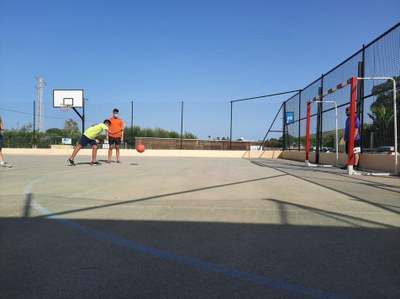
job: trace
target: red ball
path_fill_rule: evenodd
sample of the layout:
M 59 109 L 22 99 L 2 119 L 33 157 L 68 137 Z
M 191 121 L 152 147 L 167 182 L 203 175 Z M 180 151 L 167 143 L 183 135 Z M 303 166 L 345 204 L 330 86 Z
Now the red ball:
M 142 144 L 140 144 L 136 146 L 136 150 L 140 153 L 143 153 L 145 150 L 145 146 Z

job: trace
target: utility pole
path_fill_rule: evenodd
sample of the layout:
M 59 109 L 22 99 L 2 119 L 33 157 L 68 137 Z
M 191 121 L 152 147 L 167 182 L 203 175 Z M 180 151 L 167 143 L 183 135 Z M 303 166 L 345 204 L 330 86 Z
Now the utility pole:
M 184 111 L 183 113 L 184 107 L 184 101 L 182 101 L 181 104 L 181 126 L 180 143 L 180 147 L 181 151 L 183 148 L 183 128 L 184 122 L 183 124 L 184 120 Z
M 135 102 L 131 101 L 131 148 L 135 148 L 134 135 L 134 103 Z
M 40 132 L 42 127 L 42 114 L 43 108 L 42 110 L 43 104 L 43 93 L 44 79 L 40 77 L 35 78 L 39 81 L 37 89 L 38 91 L 38 132 Z

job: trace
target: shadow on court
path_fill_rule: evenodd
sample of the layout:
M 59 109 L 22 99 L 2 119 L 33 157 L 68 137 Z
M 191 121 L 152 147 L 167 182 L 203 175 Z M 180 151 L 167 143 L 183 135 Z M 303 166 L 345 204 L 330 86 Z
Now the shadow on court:
M 359 298 L 395 298 L 399 296 L 399 231 L 395 229 L 336 228 L 281 225 L 140 221 L 98 221 L 80 220 L 73 223 L 39 218 L 3 219 L 0 223 L 2 229 L 1 256 L 1 289 L 3 298 L 84 297 L 179 298 L 308 298 L 316 297 L 325 298 L 333 294 Z
M 397 250 L 400 246 L 398 183 L 379 179 L 356 179 L 326 172 L 305 171 L 288 165 L 276 163 L 260 167 L 245 160 L 166 159 L 132 160 L 120 165 L 74 168 L 58 166 L 58 158 L 47 165 L 48 178 L 42 179 L 35 176 L 35 169 L 10 172 L 0 184 L 4 192 L 0 197 L 3 212 L 0 221 L 0 289 L 2 298 L 103 298 L 107 297 L 120 298 L 400 298 L 400 257 Z M 124 196 L 113 198 L 113 191 L 118 187 Z M 53 185 L 60 181 L 68 183 L 64 188 Z M 116 185 L 112 178 L 117 177 L 123 186 Z M 72 194 L 66 191 L 72 185 L 74 190 Z M 85 178 L 86 185 L 77 184 Z

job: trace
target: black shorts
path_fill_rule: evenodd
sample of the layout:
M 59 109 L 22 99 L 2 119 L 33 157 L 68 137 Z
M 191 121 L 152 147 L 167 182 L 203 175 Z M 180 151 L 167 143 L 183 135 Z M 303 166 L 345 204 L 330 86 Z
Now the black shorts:
M 0 135 L 0 151 L 2 149 L 3 145 L 3 138 L 1 133 Z
M 119 136 L 118 138 L 110 137 L 109 135 L 108 139 L 108 143 L 111 145 L 120 145 L 121 143 L 121 139 Z
M 354 140 L 354 148 L 353 152 L 355 153 L 359 153 L 361 152 L 360 148 L 361 150 L 360 145 L 360 140 Z M 348 154 L 349 150 L 348 151 L 349 145 L 348 141 L 346 141 L 346 142 L 346 154 Z
M 87 136 L 83 135 L 82 136 L 82 137 L 79 143 L 82 147 L 87 147 L 85 146 L 89 145 L 93 146 L 98 144 L 97 143 L 96 140 L 89 139 Z

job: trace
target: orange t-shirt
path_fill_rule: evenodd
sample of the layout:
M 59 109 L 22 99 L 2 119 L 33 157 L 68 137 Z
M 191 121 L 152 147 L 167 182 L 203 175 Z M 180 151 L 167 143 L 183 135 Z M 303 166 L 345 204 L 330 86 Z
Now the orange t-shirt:
M 117 131 L 124 127 L 123 121 L 121 118 L 117 118 L 111 117 L 109 119 L 111 123 L 110 127 L 109 128 L 110 131 Z M 110 137 L 117 138 L 121 138 L 122 136 L 122 131 L 115 134 L 109 134 Z

